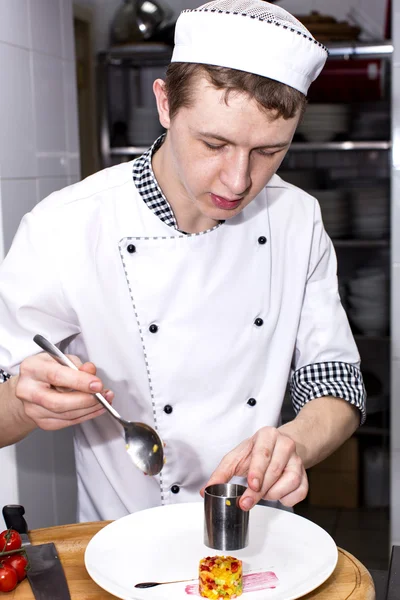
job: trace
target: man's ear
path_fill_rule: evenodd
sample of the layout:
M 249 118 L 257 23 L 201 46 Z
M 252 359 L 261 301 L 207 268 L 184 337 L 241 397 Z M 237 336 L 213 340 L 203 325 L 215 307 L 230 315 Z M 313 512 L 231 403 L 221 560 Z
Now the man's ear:
M 169 129 L 170 125 L 169 110 L 169 105 L 167 97 L 165 90 L 165 85 L 163 79 L 158 79 L 154 81 L 153 90 L 156 100 L 160 123 L 165 129 Z

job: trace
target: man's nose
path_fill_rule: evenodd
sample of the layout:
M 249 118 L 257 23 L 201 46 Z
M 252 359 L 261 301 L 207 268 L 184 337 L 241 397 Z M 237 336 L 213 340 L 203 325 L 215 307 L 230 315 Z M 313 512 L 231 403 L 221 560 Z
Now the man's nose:
M 220 174 L 220 180 L 224 185 L 233 195 L 240 196 L 244 195 L 251 185 L 250 168 L 250 158 L 247 152 L 241 152 L 237 151 L 226 157 Z

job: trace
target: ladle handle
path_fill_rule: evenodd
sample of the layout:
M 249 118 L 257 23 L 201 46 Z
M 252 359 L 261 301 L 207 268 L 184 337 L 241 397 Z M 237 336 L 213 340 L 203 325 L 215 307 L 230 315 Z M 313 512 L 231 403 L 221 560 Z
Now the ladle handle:
M 51 356 L 58 362 L 63 365 L 71 368 L 75 370 L 79 370 L 77 366 L 64 354 L 54 345 L 48 340 L 40 334 L 36 334 L 33 339 L 36 344 L 43 350 Z M 112 407 L 101 393 L 94 393 L 94 395 L 108 412 L 115 418 L 121 422 L 123 422 L 123 420 L 117 411 Z

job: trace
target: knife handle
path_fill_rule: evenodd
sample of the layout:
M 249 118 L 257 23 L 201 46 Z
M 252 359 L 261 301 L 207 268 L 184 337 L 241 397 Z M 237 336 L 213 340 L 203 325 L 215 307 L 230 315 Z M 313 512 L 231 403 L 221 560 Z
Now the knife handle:
M 28 534 L 28 526 L 23 516 L 25 513 L 25 508 L 21 505 L 5 505 L 2 510 L 3 515 L 7 528 L 12 529 L 16 531 L 21 534 Z

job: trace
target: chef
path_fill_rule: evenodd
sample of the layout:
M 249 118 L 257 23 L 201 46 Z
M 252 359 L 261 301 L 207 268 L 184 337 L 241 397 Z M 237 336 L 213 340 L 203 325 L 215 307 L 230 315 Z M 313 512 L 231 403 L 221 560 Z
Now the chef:
M 356 346 L 338 295 L 335 253 L 323 225 L 317 199 L 281 179 L 276 172 L 288 150 L 305 105 L 307 90 L 324 65 L 328 52 L 289 12 L 261 0 L 214 0 L 198 9 L 183 11 L 177 22 L 174 53 L 165 81 L 155 80 L 154 89 L 160 120 L 166 132 L 142 157 L 100 172 L 41 201 L 22 221 L 9 253 L 0 268 L 0 366 L 2 370 L 0 445 L 13 444 L 37 427 L 50 431 L 73 425 L 74 433 L 80 520 L 115 519 L 141 509 L 176 502 L 198 501 L 205 484 L 236 479 L 248 482 L 240 505 L 247 510 L 261 499 L 290 507 L 305 498 L 308 489 L 306 469 L 329 455 L 349 437 L 365 418 L 365 394 Z M 166 465 L 157 477 L 146 476 L 133 465 L 125 449 L 122 428 L 101 408 L 91 392 L 102 391 L 124 418 L 151 424 L 165 442 Z M 32 338 L 39 332 L 69 354 L 80 367 L 79 372 L 60 365 L 38 349 Z M 297 418 L 280 426 L 281 408 L 288 382 Z

